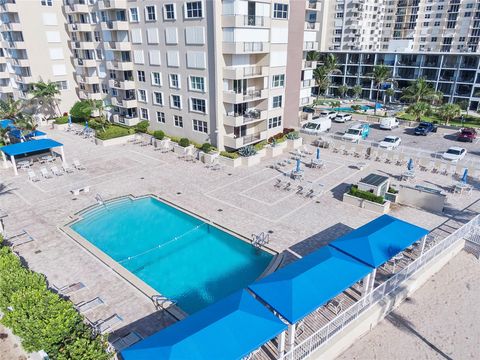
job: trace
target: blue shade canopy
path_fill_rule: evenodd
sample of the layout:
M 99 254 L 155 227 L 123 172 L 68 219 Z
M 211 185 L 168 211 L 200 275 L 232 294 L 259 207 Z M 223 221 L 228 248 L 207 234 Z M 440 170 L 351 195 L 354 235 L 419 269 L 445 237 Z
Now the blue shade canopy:
M 12 120 L 8 119 L 4 119 L 0 120 L 0 128 L 4 128 L 4 129 L 8 127 L 14 127 L 14 124 Z
M 265 307 L 256 300 L 246 290 L 240 290 L 175 324 L 122 351 L 121 355 L 125 360 L 178 359 L 241 359 L 286 329 L 286 325 L 277 318 Z
M 426 235 L 429 231 L 425 229 L 393 217 L 388 215 L 382 215 L 374 220 L 330 243 L 329 245 L 373 267 L 377 268 L 390 259 Z
M 37 140 L 33 140 L 14 144 L 1 147 L 0 150 L 1 151 L 10 156 L 22 155 L 30 153 L 39 151 L 46 150 L 56 147 L 63 146 L 63 144 L 58 142 L 51 139 L 41 139 Z
M 371 272 L 372 268 L 330 247 L 326 246 L 291 264 L 286 266 L 254 283 L 249 287 L 253 292 L 272 307 L 284 318 L 293 324 L 297 322 L 364 277 Z

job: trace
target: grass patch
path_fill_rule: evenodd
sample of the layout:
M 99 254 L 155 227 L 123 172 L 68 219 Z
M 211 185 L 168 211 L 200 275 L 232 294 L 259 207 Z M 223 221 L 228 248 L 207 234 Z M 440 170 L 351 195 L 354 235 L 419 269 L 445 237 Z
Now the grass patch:
M 368 191 L 359 190 L 357 185 L 351 185 L 350 190 L 349 188 L 348 194 L 358 198 L 360 198 L 376 203 L 380 204 L 384 204 L 385 202 L 384 198 L 382 196 L 378 196 Z
M 237 159 L 239 156 L 240 155 L 236 152 L 232 152 L 222 151 L 220 153 L 221 156 L 232 159 Z
M 101 140 L 105 140 L 126 136 L 134 133 L 134 130 L 126 127 L 124 127 L 117 125 L 110 125 L 104 130 L 106 131 L 97 131 L 96 133 L 96 137 Z

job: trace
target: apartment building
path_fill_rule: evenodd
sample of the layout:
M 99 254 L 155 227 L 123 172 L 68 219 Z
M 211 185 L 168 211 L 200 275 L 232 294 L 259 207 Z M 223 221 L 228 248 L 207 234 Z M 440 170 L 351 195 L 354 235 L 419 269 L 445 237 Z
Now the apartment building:
M 74 69 L 71 63 L 67 32 L 65 28 L 65 19 L 63 13 L 63 4 L 59 1 L 47 0 L 29 1 L 1 0 L 0 5 L 0 28 L 2 35 L 1 39 L 0 64 L 0 97 L 4 99 L 10 97 L 17 99 L 27 99 L 32 96 L 28 93 L 33 83 L 41 80 L 57 82 L 60 93 L 60 109 L 67 112 L 77 99 L 76 90 L 76 83 L 73 75 Z
M 336 54 L 342 74 L 333 76 L 331 93 L 338 94 L 338 86 L 343 85 L 351 86 L 362 85 L 363 97 L 376 98 L 375 86 L 369 76 L 375 65 L 384 64 L 390 67 L 397 84 L 396 100 L 400 95 L 400 90 L 419 77 L 425 77 L 437 91 L 444 92 L 444 102 L 467 102 L 469 109 L 477 110 L 480 100 L 480 92 L 477 84 L 480 80 L 478 43 L 480 39 L 480 1 L 476 0 L 342 0 L 322 2 L 321 20 L 323 25 L 318 34 L 321 52 Z

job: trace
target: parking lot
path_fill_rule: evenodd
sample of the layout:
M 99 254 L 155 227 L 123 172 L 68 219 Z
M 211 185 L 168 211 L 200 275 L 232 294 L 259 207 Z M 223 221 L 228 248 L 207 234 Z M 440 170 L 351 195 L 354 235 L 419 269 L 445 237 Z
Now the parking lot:
M 401 126 L 392 130 L 383 130 L 379 128 L 378 124 L 372 123 L 370 127 L 370 133 L 367 141 L 378 142 L 382 140 L 386 136 L 391 135 L 395 135 L 400 137 L 402 141 L 402 146 L 434 153 L 440 155 L 450 147 L 455 146 L 464 147 L 467 151 L 467 155 L 466 160 L 475 161 L 480 160 L 480 153 L 479 144 L 480 140 L 478 137 L 473 143 L 456 141 L 458 130 L 439 127 L 437 133 L 430 133 L 426 136 L 415 136 L 413 130 L 415 128 Z M 341 135 L 351 126 L 357 122 L 354 114 L 354 120 L 344 123 L 340 123 L 332 122 L 331 135 Z

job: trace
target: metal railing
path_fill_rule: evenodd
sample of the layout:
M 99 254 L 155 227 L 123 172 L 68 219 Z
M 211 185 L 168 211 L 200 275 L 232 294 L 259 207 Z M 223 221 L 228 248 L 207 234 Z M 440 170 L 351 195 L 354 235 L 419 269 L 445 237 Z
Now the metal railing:
M 265 22 L 265 20 L 263 16 L 245 15 L 244 18 L 244 25 L 249 26 L 264 26 Z
M 453 245 L 470 233 L 474 229 L 480 227 L 480 215 L 477 216 L 445 238 L 434 245 L 406 267 L 394 275 L 388 280 L 377 287 L 372 292 L 337 316 L 324 326 L 294 347 L 285 354 L 281 359 L 298 360 L 308 358 L 312 353 L 320 348 L 327 343 L 331 338 L 340 333 L 363 313 L 381 301 L 389 294 L 405 285 L 405 282 L 431 262 L 431 261 L 447 251 Z

